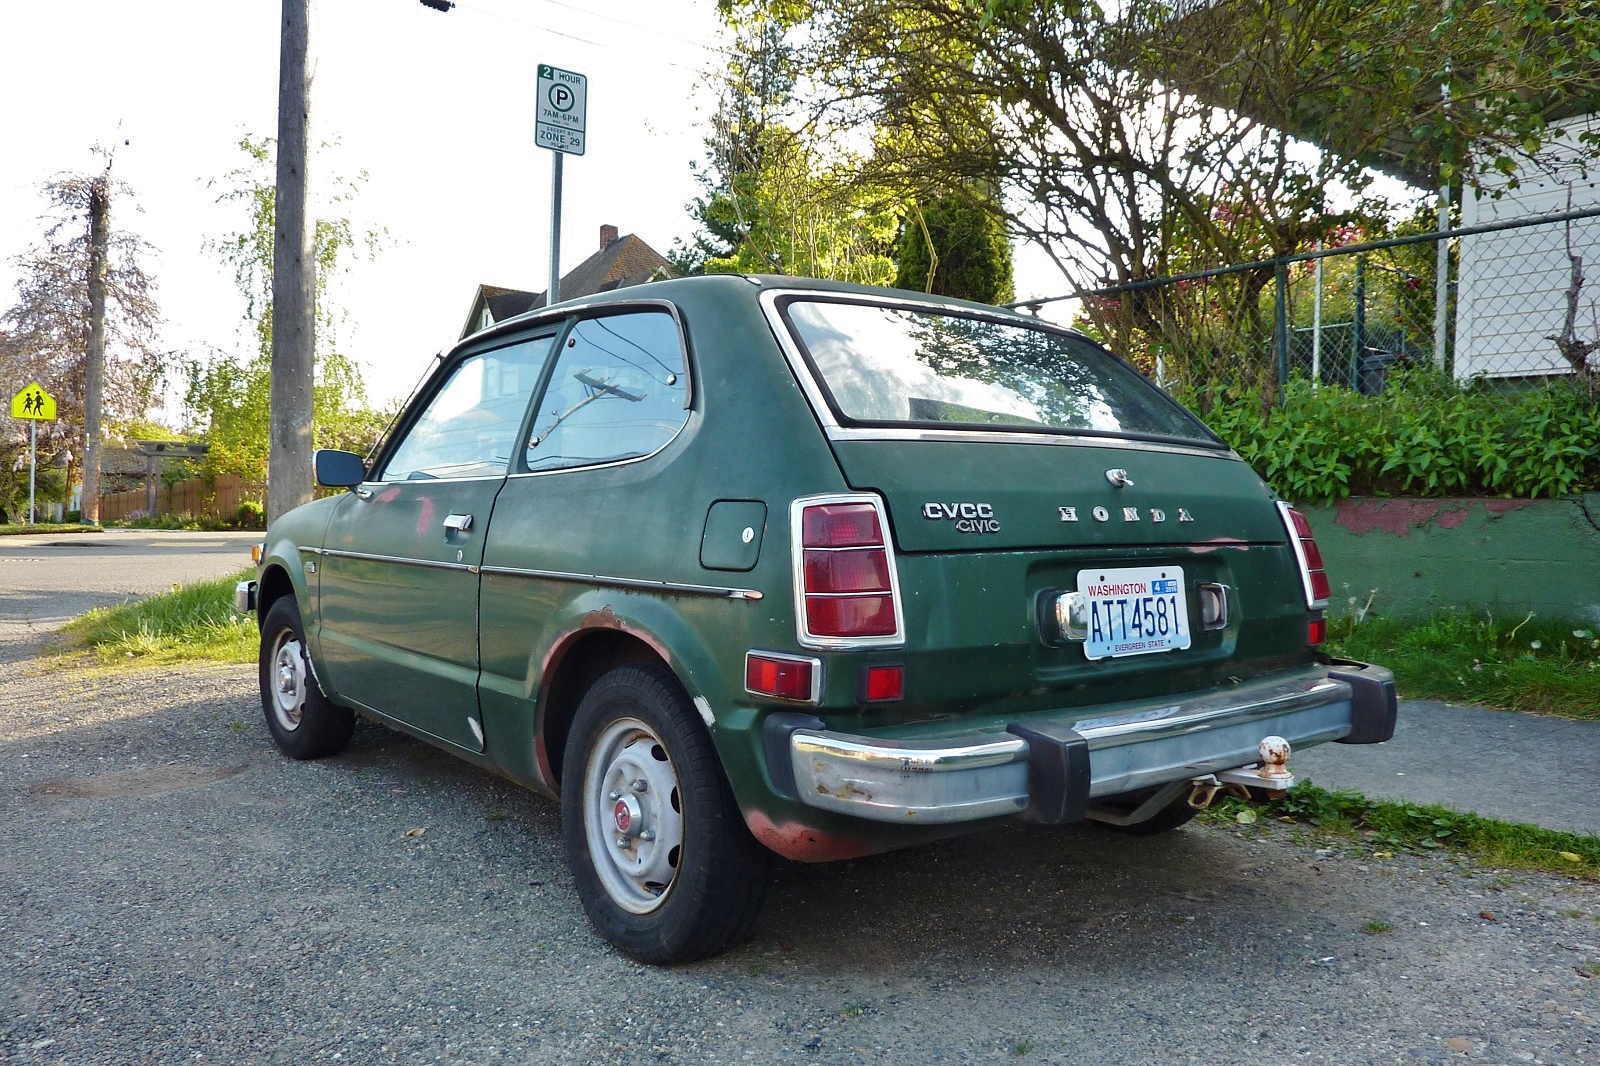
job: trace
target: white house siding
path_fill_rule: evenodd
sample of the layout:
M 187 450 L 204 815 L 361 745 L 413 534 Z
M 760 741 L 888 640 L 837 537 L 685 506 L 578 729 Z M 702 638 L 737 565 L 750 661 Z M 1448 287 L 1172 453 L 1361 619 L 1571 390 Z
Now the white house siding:
M 1567 228 L 1562 224 L 1546 224 L 1461 238 L 1459 253 L 1455 371 L 1458 378 L 1535 376 L 1570 372 L 1549 336 L 1561 333 L 1566 309 L 1566 292 L 1571 282 Z M 1591 124 L 1600 131 L 1600 118 L 1589 116 L 1552 125 L 1552 154 L 1558 159 L 1551 171 L 1522 171 L 1518 188 L 1504 191 L 1499 198 L 1467 189 L 1462 201 L 1462 224 L 1470 226 L 1564 212 L 1570 210 L 1600 206 L 1600 157 L 1577 138 Z M 1587 281 L 1581 294 L 1577 327 L 1580 338 L 1591 339 L 1600 331 L 1597 302 L 1600 297 L 1600 216 L 1571 223 L 1571 252 L 1582 257 Z

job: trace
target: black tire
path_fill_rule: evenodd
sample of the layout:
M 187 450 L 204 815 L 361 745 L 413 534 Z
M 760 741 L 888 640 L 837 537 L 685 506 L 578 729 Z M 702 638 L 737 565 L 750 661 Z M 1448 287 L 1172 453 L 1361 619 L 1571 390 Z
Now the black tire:
M 1174 830 L 1186 824 L 1199 814 L 1200 810 L 1191 806 L 1187 801 L 1187 793 L 1185 793 L 1148 820 L 1130 825 L 1120 825 L 1104 822 L 1095 822 L 1099 827 L 1132 836 L 1152 836 Z M 1112 798 L 1105 804 L 1125 813 L 1131 812 L 1153 794 L 1154 790 L 1146 790 Z
M 749 935 L 768 886 L 773 856 L 750 835 L 724 775 L 712 741 L 677 679 L 665 667 L 651 663 L 620 667 L 601 676 L 581 699 L 566 744 L 561 794 L 566 854 L 584 909 L 598 932 L 623 952 L 645 963 L 666 964 L 690 962 L 722 952 Z
M 298 605 L 292 596 L 283 596 L 274 602 L 261 620 L 261 641 L 258 670 L 263 711 L 269 733 L 280 750 L 294 759 L 305 760 L 335 755 L 346 747 L 354 730 L 355 719 L 352 710 L 334 705 L 321 691 L 306 651 Z

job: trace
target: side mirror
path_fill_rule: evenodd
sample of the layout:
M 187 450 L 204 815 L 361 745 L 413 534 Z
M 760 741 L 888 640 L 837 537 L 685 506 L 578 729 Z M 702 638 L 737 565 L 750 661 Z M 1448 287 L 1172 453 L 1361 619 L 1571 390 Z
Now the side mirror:
M 314 469 L 317 482 L 327 487 L 349 488 L 359 485 L 366 480 L 365 459 L 354 453 L 332 449 L 319 449 L 314 452 Z

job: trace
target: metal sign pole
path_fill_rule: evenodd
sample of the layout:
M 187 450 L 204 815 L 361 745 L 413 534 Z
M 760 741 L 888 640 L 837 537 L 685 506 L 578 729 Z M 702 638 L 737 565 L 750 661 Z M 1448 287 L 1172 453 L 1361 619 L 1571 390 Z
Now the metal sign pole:
M 540 63 L 537 70 L 535 145 L 552 150 L 552 171 L 549 281 L 545 306 L 553 305 L 560 300 L 560 225 L 564 153 L 585 154 L 587 79 L 584 75 Z
M 549 282 L 546 306 L 554 305 L 560 298 L 560 276 L 559 272 L 561 203 L 562 197 L 563 153 L 559 151 L 552 151 L 552 184 L 550 242 Z
M 37 420 L 30 421 L 29 505 L 28 510 L 28 525 L 34 524 L 35 520 L 36 464 L 36 450 Z

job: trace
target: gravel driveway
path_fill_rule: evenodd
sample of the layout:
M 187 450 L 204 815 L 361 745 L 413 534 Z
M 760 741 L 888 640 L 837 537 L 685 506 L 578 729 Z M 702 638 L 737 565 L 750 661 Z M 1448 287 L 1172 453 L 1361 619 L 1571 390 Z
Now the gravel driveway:
M 673 970 L 648 969 L 612 952 L 587 926 L 561 857 L 555 804 L 377 726 L 362 724 L 346 756 L 305 765 L 276 756 L 258 716 L 253 669 L 230 666 L 92 676 L 48 671 L 20 656 L 0 666 L 0 1058 L 5 1063 L 283 1062 L 402 1063 L 1277 1063 L 1600 1062 L 1600 886 L 1471 867 L 1443 856 L 1376 858 L 1354 846 L 1319 851 L 1287 826 L 1194 825 L 1160 839 L 1132 840 L 1094 829 L 1000 831 L 869 860 L 819 867 L 782 863 L 752 942 L 716 960 Z

